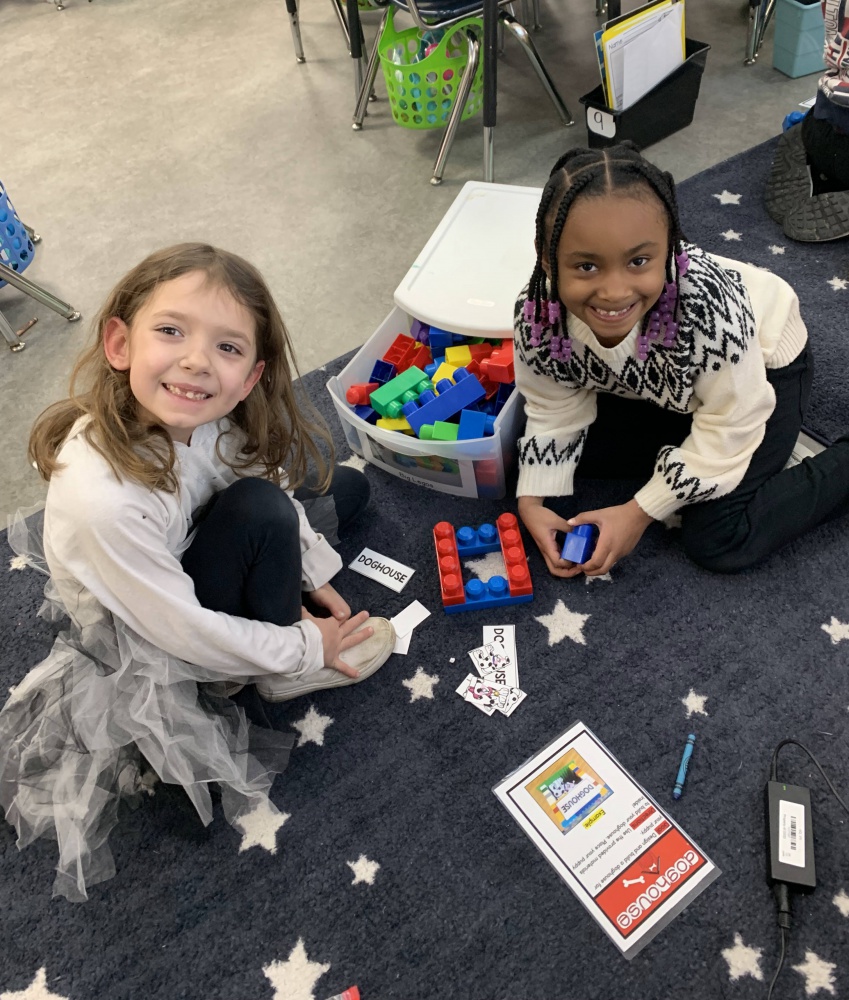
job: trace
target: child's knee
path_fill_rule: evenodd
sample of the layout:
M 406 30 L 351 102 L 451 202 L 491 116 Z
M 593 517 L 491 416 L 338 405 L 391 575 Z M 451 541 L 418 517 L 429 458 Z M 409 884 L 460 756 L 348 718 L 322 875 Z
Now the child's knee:
M 297 530 L 299 522 L 297 511 L 289 496 L 277 485 L 268 480 L 248 477 L 237 480 L 221 493 L 217 506 L 224 504 L 229 516 L 238 517 L 242 522 L 265 523 L 280 523 L 285 526 L 293 525 Z
M 726 574 L 734 574 L 750 568 L 757 560 L 747 551 L 747 547 L 732 540 L 724 544 L 717 544 L 717 540 L 711 537 L 710 532 L 703 529 L 687 530 L 685 526 L 682 532 L 683 547 L 687 556 L 700 567 L 711 572 Z

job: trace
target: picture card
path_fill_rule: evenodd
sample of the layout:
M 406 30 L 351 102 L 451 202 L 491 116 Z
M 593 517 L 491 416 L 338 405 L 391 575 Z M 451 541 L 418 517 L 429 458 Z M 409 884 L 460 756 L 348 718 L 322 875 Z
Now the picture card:
M 401 592 L 414 573 L 414 569 L 380 554 L 366 547 L 347 568 L 380 583 L 396 592 Z
M 510 716 L 526 696 L 525 692 L 503 685 L 495 684 L 471 673 L 466 676 L 457 691 L 462 697 L 490 717 L 496 710 L 506 716 Z
M 483 626 L 483 644 L 493 646 L 495 650 L 499 650 L 509 657 L 511 665 L 507 678 L 507 682 L 510 686 L 518 688 L 519 684 L 518 664 L 515 637 L 515 625 L 510 625 Z
M 638 784 L 590 730 L 579 721 L 492 788 L 495 795 L 624 956 L 632 959 L 655 935 L 719 876 L 720 870 L 662 807 Z

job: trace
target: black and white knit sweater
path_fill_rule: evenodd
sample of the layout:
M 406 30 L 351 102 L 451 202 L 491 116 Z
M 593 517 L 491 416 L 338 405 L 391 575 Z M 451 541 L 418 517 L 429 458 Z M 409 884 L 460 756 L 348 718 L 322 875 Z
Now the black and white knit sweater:
M 572 495 L 574 474 L 589 428 L 596 416 L 596 393 L 603 392 L 650 401 L 663 408 L 693 415 L 692 431 L 679 447 L 661 447 L 652 478 L 634 497 L 642 508 L 654 519 L 664 519 L 681 506 L 727 495 L 741 482 L 775 405 L 775 394 L 766 377 L 766 368 L 782 368 L 797 357 L 808 339 L 795 292 L 784 280 L 761 268 L 711 255 L 689 244 L 690 269 L 680 281 L 678 340 L 670 349 L 654 341 L 644 362 L 635 357 L 639 323 L 616 348 L 603 348 L 587 325 L 569 313 L 566 326 L 573 345 L 570 361 L 551 360 L 547 336 L 539 348 L 530 346 L 530 325 L 522 318 L 527 287 L 517 301 L 515 317 L 516 383 L 525 399 L 527 426 L 519 444 L 520 471 L 517 495 L 558 496 Z

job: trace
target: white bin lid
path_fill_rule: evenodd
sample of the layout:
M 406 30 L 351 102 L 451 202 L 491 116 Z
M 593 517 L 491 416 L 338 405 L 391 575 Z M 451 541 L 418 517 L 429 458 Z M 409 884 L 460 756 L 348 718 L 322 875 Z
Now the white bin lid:
M 542 189 L 480 182 L 467 182 L 393 295 L 396 304 L 411 316 L 436 327 L 468 336 L 491 336 L 512 337 L 514 305 L 519 293 L 529 279 L 535 263 L 535 220 Z

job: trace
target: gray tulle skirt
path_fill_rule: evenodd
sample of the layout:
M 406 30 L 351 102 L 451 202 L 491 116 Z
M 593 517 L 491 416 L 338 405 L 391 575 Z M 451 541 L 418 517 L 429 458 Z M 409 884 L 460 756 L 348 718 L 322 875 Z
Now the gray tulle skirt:
M 16 516 L 8 531 L 9 546 L 32 567 L 48 575 L 41 616 L 50 621 L 67 620 L 68 627 L 59 634 L 50 653 L 19 682 L 0 711 L 0 806 L 17 832 L 19 849 L 42 837 L 57 841 L 59 855 L 53 893 L 74 901 L 86 900 L 88 887 L 113 876 L 116 870 L 108 841 L 123 805 L 137 806 L 158 780 L 182 786 L 205 826 L 213 817 L 210 784 L 217 784 L 225 817 L 231 823 L 262 806 L 277 811 L 268 798 L 274 776 L 285 768 L 295 736 L 250 724 L 242 708 L 227 697 L 220 676 L 160 650 L 104 609 L 102 620 L 82 628 L 71 621 L 50 579 L 41 544 L 41 515 Z M 334 534 L 335 513 L 321 497 L 307 512 L 312 525 L 327 536 Z

